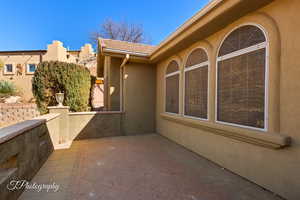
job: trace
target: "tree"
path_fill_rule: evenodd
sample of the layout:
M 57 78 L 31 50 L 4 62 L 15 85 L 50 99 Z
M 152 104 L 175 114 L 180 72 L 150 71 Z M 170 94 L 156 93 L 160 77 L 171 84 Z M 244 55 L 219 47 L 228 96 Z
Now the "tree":
M 130 24 L 125 21 L 123 21 L 117 22 L 110 19 L 106 19 L 103 24 L 100 25 L 100 30 L 92 32 L 90 35 L 90 39 L 94 45 L 97 45 L 98 38 L 100 37 L 108 39 L 111 39 L 125 41 L 136 43 L 150 43 L 150 42 L 146 37 L 144 31 L 143 26 L 138 24 Z

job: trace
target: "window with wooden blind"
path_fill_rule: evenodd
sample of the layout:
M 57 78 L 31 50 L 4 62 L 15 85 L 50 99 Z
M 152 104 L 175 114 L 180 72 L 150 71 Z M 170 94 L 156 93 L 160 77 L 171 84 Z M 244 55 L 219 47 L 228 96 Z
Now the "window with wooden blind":
M 217 71 L 217 121 L 236 125 L 261 129 L 266 129 L 266 64 L 267 44 L 265 35 L 261 29 L 252 25 L 246 25 L 234 30 L 224 41 L 220 48 L 217 61 L 218 62 Z
M 191 53 L 188 57 L 185 67 L 184 72 L 185 77 L 184 102 L 184 116 L 195 117 L 201 119 L 208 119 L 208 70 L 209 64 L 207 55 L 204 49 L 198 48 Z
M 172 61 L 168 66 L 166 72 L 165 78 L 166 84 L 165 82 L 166 87 L 165 106 L 165 111 L 169 113 L 173 113 L 178 114 L 179 112 L 179 81 L 180 77 L 179 66 L 177 62 L 176 61 Z

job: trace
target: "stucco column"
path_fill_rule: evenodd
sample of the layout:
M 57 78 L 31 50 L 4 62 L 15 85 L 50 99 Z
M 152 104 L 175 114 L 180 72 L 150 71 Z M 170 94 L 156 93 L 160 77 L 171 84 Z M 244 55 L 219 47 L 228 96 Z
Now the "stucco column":
M 59 144 L 61 144 L 65 143 L 70 142 L 69 125 L 69 106 L 54 106 L 52 107 L 48 107 L 49 111 L 49 113 L 58 113 L 60 114 L 59 121 Z
M 111 57 L 109 56 L 105 56 L 104 61 L 104 110 L 106 111 L 110 110 L 110 73 Z

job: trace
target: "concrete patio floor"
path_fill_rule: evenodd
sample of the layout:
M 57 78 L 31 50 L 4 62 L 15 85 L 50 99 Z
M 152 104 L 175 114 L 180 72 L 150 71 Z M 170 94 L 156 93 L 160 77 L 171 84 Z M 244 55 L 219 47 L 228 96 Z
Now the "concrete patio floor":
M 66 150 L 58 150 L 53 153 L 31 182 L 39 184 L 50 184 L 54 182 L 60 185 L 59 191 L 57 192 L 43 190 L 39 192 L 32 190 L 26 190 L 19 199 L 24 200 L 46 200 L 50 199 L 57 200 L 87 200 L 91 199 L 108 200 L 279 200 L 280 198 L 258 186 L 230 172 L 170 141 L 158 135 L 152 135 L 119 137 L 89 140 L 75 141 L 70 149 Z

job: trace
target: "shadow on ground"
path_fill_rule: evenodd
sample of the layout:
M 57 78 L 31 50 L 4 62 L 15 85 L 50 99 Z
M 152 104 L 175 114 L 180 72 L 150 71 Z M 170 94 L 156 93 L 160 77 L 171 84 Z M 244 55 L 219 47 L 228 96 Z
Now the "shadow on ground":
M 90 199 L 109 200 L 256 200 L 279 200 L 280 198 L 252 183 L 242 178 L 223 169 L 209 161 L 158 135 L 147 135 L 143 136 L 128 136 L 98 139 L 75 141 L 70 150 L 59 150 L 54 152 L 32 181 L 38 183 L 52 184 L 54 182 L 61 186 L 57 192 L 42 190 L 40 193 L 33 190 L 26 190 L 19 199 L 24 200 L 49 200 L 86 200 Z

